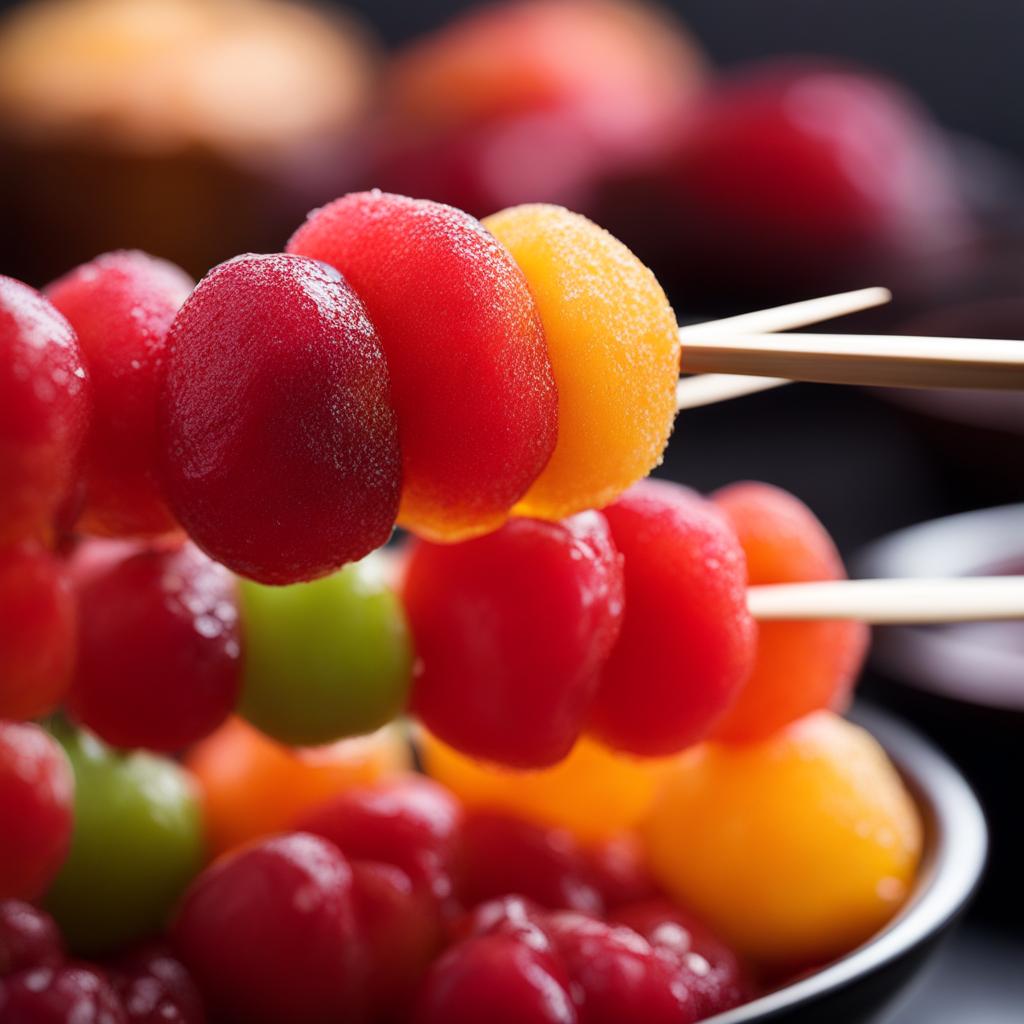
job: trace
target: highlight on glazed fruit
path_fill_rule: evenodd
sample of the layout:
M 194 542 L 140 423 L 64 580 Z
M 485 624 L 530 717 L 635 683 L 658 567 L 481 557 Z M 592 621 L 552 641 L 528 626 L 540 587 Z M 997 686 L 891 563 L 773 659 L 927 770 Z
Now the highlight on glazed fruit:
M 883 927 L 908 898 L 922 852 L 922 821 L 896 770 L 869 734 L 839 717 L 865 654 L 865 627 L 854 623 L 756 623 L 747 607 L 748 583 L 841 579 L 844 570 L 826 530 L 796 497 L 768 484 L 740 483 L 709 497 L 670 481 L 647 481 L 672 431 L 680 345 L 675 316 L 653 274 L 620 242 L 585 217 L 551 205 L 519 206 L 480 220 L 435 202 L 374 191 L 348 195 L 312 212 L 279 255 L 242 255 L 212 269 L 192 290 L 185 272 L 137 251 L 104 254 L 40 292 L 6 278 L 0 291 L 0 379 L 12 398 L 0 418 L 5 546 L 0 554 L 0 797 L 0 1018 L 21 1021 L 46 1011 L 87 1020 L 317 1024 L 336 1021 L 694 1022 L 741 1003 L 784 978 L 847 953 Z M 45 446 L 68 454 L 42 473 Z M 383 552 L 397 522 L 408 536 Z

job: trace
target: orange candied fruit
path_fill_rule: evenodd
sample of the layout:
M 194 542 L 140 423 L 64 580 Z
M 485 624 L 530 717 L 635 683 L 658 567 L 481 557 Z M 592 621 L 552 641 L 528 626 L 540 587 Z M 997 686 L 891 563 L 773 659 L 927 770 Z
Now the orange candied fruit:
M 922 823 L 913 800 L 883 750 L 867 732 L 828 711 L 807 716 L 763 743 L 740 746 L 704 744 L 678 759 L 644 828 L 651 871 L 670 895 L 699 914 L 742 954 L 767 967 L 793 969 L 825 961 L 854 948 L 883 926 L 901 906 L 911 889 L 922 851 Z
M 586 844 L 602 842 L 634 830 L 651 810 L 662 777 L 671 763 L 671 759 L 639 759 L 612 751 L 590 738 L 580 738 L 565 759 L 553 767 L 534 771 L 520 771 L 490 765 L 463 755 L 424 730 L 420 747 L 426 772 L 457 795 L 469 807 L 506 811 L 546 826 L 565 828 Z
M 524 273 L 539 312 L 558 391 L 558 440 L 550 461 L 515 508 L 516 514 L 557 520 L 588 508 L 602 508 L 659 464 L 674 422 L 680 346 L 675 314 L 652 272 L 616 238 L 584 217 L 557 206 L 536 204 L 510 208 L 484 219 L 484 225 L 508 249 Z
M 208 842 L 211 852 L 217 854 L 258 836 L 288 829 L 301 814 L 352 786 L 371 783 L 411 767 L 410 749 L 401 729 L 390 725 L 372 734 L 313 748 L 288 748 L 276 742 L 236 717 L 191 749 L 185 764 L 195 775 L 201 788 Z

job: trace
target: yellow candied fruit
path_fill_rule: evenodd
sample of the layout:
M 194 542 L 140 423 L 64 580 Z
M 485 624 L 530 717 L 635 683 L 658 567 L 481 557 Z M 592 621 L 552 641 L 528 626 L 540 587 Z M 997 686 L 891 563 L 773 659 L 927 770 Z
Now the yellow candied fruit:
M 586 509 L 604 506 L 660 463 L 675 417 L 675 387 L 679 371 L 679 337 L 675 315 L 655 277 L 621 242 L 582 216 L 556 206 L 537 204 L 510 208 L 486 218 L 483 223 L 511 252 L 526 278 L 538 308 L 559 393 L 558 443 L 549 463 L 514 510 L 516 514 L 555 520 Z
M 761 743 L 739 747 L 704 744 L 676 761 L 643 831 L 654 876 L 667 892 L 701 915 L 743 954 L 768 966 L 793 968 L 821 962 L 857 947 L 890 919 L 910 892 L 922 851 L 922 824 L 915 804 L 883 750 L 867 732 L 829 712 L 818 711 Z
M 518 771 L 485 764 L 463 755 L 424 731 L 420 745 L 425 769 L 429 775 L 453 791 L 466 805 L 476 808 L 484 807 L 510 812 L 544 825 L 565 828 L 586 844 L 604 841 L 635 829 L 648 814 L 655 799 L 660 780 L 669 767 L 669 760 L 641 760 L 611 751 L 591 739 L 581 738 L 565 760 L 553 767 L 534 771 Z

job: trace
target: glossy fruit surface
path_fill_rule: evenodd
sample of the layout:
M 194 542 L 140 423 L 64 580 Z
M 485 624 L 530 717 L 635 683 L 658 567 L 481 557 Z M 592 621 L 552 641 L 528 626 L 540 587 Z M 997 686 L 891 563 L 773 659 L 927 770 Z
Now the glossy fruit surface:
M 115 563 L 78 588 L 79 628 L 78 662 L 68 704 L 71 715 L 107 742 L 123 748 L 139 747 L 168 752 L 177 751 L 209 734 L 226 719 L 236 702 L 240 685 L 242 645 L 235 577 L 188 542 L 143 550 Z
M 192 278 L 173 264 L 138 251 L 119 251 L 104 254 L 72 271 L 49 286 L 45 294 L 74 327 L 91 377 L 94 407 L 85 453 L 86 473 L 86 502 L 77 525 L 83 531 L 113 536 L 154 535 L 176 528 L 163 497 L 159 480 L 158 396 L 162 377 L 167 332 L 174 317 L 194 286 Z
M 462 844 L 459 875 L 459 894 L 463 903 L 468 907 L 509 894 L 519 895 L 542 907 L 550 909 L 568 909 L 597 914 L 603 912 L 603 901 L 595 883 L 585 854 L 569 833 L 562 830 L 542 827 L 512 816 L 491 812 L 480 811 L 468 816 L 462 831 Z
M 51 916 L 29 903 L 16 899 L 0 899 L 0 978 L 17 972 L 39 967 L 55 967 L 63 962 L 65 956 L 62 939 L 58 928 Z
M 312 1024 L 345 1019 L 360 998 L 356 919 L 352 901 L 352 873 L 347 861 L 333 844 L 308 834 L 292 833 L 250 844 L 216 861 L 200 875 L 185 896 L 172 930 L 173 943 L 214 1012 L 249 1022 Z
M 662 481 L 644 481 L 605 510 L 615 543 L 623 555 L 625 570 L 625 613 L 621 634 L 605 666 L 591 714 L 590 727 L 595 735 L 612 747 L 644 756 L 671 754 L 706 737 L 737 696 L 750 671 L 755 653 L 755 626 L 746 606 L 746 568 L 742 547 L 722 514 L 711 504 L 683 486 Z
M 105 974 L 100 969 L 84 964 L 69 964 L 64 966 L 35 968 L 0 980 L 0 1019 L 6 1024 L 130 1024 L 120 1000 Z
M 578 1017 L 568 990 L 569 980 L 561 964 L 548 948 L 537 949 L 511 934 L 493 934 L 472 938 L 453 947 L 433 965 L 421 990 L 413 1018 L 414 1024 L 477 1024 L 485 1020 L 492 1024 L 578 1024 Z
M 514 770 L 479 761 L 464 755 L 425 730 L 419 735 L 419 747 L 426 772 L 447 787 L 468 807 L 506 811 L 543 825 L 565 828 L 586 844 L 611 838 L 636 827 L 645 817 L 655 798 L 661 773 L 666 770 L 668 759 L 639 759 L 616 752 L 583 735 L 563 760 L 548 768 L 533 770 Z
M 0 547 L 0 719 L 19 720 L 39 717 L 53 711 L 63 698 L 71 681 L 76 651 L 76 608 L 67 571 L 59 558 L 35 542 L 24 542 Z
M 243 581 L 240 588 L 244 619 L 246 651 L 241 713 L 261 730 L 283 742 L 302 745 L 319 744 L 376 731 L 400 713 L 406 701 L 411 680 L 413 657 L 411 640 L 400 600 L 386 581 L 382 564 L 373 555 L 330 576 L 313 582 L 281 588 Z
M 190 751 L 185 762 L 200 786 L 207 842 L 212 853 L 220 853 L 250 839 L 290 829 L 299 816 L 353 786 L 368 784 L 410 767 L 410 749 L 401 731 L 392 725 L 373 734 L 314 748 L 289 748 L 271 740 L 240 719 L 233 718 Z
M 237 573 L 265 583 L 286 584 L 324 576 L 386 542 L 393 526 L 400 489 L 399 451 L 387 367 L 376 331 L 358 297 L 336 271 L 303 257 L 276 254 L 242 256 L 214 268 L 201 282 L 176 317 L 168 337 L 167 375 L 161 405 L 164 484 L 173 512 L 201 548 Z
M 396 866 L 414 883 L 440 901 L 452 895 L 452 881 L 461 840 L 462 809 L 452 795 L 435 782 L 411 773 L 382 780 L 371 786 L 355 786 L 296 820 L 296 828 L 331 840 L 350 860 L 379 862 Z
M 121 1000 L 129 1024 L 204 1024 L 206 1017 L 201 995 L 187 970 L 168 948 L 159 944 L 150 944 L 131 951 L 117 959 L 108 969 L 111 980 Z
M 73 952 L 88 954 L 108 952 L 161 929 L 184 888 L 200 868 L 204 853 L 201 816 L 197 789 L 191 776 L 175 762 L 148 753 L 116 753 L 90 734 L 62 726 L 54 728 L 70 759 L 75 777 L 74 829 L 69 856 L 45 898 L 45 907 L 54 915 Z
M 645 829 L 651 865 L 657 880 L 672 897 L 695 910 L 740 953 L 773 966 L 795 968 L 820 962 L 851 949 L 870 936 L 894 914 L 908 895 L 921 854 L 923 828 L 914 802 L 880 747 L 865 731 L 828 712 L 816 712 L 761 743 L 741 746 L 703 745 L 679 760 Z M 679 842 L 680 821 L 700 821 L 700 827 L 689 830 L 686 843 Z
M 764 739 L 783 726 L 817 709 L 830 708 L 842 711 L 865 658 L 870 633 L 863 623 L 835 621 L 831 622 L 766 622 L 758 625 L 757 652 L 752 671 L 735 702 L 715 731 L 717 739 L 740 742 Z M 737 483 L 718 492 L 711 499 L 727 516 L 745 551 L 750 585 L 842 579 L 847 577 L 840 556 L 824 527 L 800 500 L 777 487 L 759 483 Z
M 288 243 L 288 250 L 325 261 L 342 272 L 365 304 L 386 353 L 402 446 L 403 490 L 399 522 L 420 535 L 441 540 L 455 540 L 496 529 L 540 473 L 553 452 L 558 429 L 556 393 L 545 338 L 527 282 L 506 249 L 472 217 L 450 206 L 375 191 L 348 195 L 311 214 Z
M 91 389 L 78 340 L 67 320 L 41 294 L 16 280 L 0 275 L 0 542 L 7 543 L 33 537 L 49 540 L 65 503 L 72 501 L 81 477 L 83 448 L 91 409 Z
M 67 855 L 71 839 L 75 796 L 75 782 L 67 757 L 53 738 L 35 724 L 0 722 L 0 833 L 4 837 L 0 847 L 0 898 L 34 899 L 40 896 L 60 868 Z
M 679 339 L 675 315 L 655 277 L 623 244 L 584 217 L 556 206 L 529 205 L 511 208 L 486 218 L 483 224 L 508 248 L 524 274 L 536 301 L 558 389 L 558 443 L 551 460 L 518 507 L 519 513 L 552 520 L 607 504 L 660 463 L 676 414 L 674 390 L 679 371 Z
M 402 592 L 420 661 L 411 705 L 427 727 L 445 742 L 470 756 L 521 768 L 536 768 L 554 764 L 566 756 L 579 736 L 603 663 L 617 634 L 622 613 L 622 565 L 602 515 L 587 511 L 559 523 L 515 518 L 493 534 L 456 545 L 414 544 L 408 557 Z

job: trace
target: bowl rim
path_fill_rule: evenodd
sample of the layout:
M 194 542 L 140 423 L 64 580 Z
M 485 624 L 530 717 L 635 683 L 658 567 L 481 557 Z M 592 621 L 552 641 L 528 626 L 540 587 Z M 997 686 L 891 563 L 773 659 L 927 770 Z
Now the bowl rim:
M 997 709 L 1002 712 L 1024 713 L 1024 691 L 1020 686 L 1024 655 L 987 643 L 984 635 L 958 627 L 889 626 L 876 630 L 870 660 L 887 679 L 964 705 Z M 1024 503 L 1013 503 L 953 514 L 903 528 L 866 545 L 853 561 L 856 574 L 870 577 L 958 576 L 999 571 L 1009 555 L 1024 555 Z M 972 681 L 970 688 L 964 687 L 964 679 Z
M 890 715 L 858 701 L 850 718 L 870 731 L 891 758 L 916 799 L 925 819 L 926 847 L 913 894 L 901 911 L 881 930 L 855 950 L 810 975 L 735 1008 L 707 1019 L 703 1024 L 755 1024 L 840 991 L 898 961 L 918 947 L 941 934 L 965 908 L 980 882 L 987 856 L 988 832 L 981 806 L 963 775 L 943 753 L 919 734 Z

